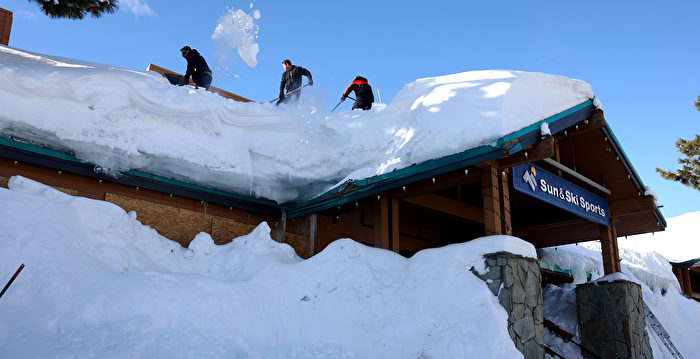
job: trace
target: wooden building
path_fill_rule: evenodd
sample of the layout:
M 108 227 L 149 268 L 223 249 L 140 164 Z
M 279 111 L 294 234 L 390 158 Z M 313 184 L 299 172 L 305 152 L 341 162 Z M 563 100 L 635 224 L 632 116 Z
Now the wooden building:
M 700 302 L 700 258 L 694 259 L 682 262 L 671 262 L 674 274 L 677 278 L 681 288 L 682 293 L 692 299 Z
M 209 232 L 219 245 L 248 232 L 262 221 L 267 221 L 273 229 L 273 238 L 292 245 L 300 256 L 308 258 L 336 239 L 348 237 L 371 246 L 392 250 L 406 256 L 423 249 L 461 242 L 486 235 L 503 234 L 516 236 L 540 247 L 594 240 L 602 242 L 605 273 L 621 271 L 616 237 L 665 230 L 666 222 L 621 147 L 600 110 L 589 100 L 563 112 L 503 137 L 494 145 L 466 149 L 462 152 L 417 164 L 363 180 L 347 182 L 313 199 L 297 203 L 281 203 L 249 197 L 157 176 L 141 171 L 128 171 L 116 177 L 95 171 L 96 166 L 78 159 L 69 153 L 15 138 L 0 138 L 0 184 L 12 175 L 21 175 L 64 190 L 72 194 L 113 202 L 128 210 L 135 210 L 143 223 L 152 226 L 162 234 L 185 245 L 200 231 Z M 548 182 L 561 181 L 553 188 L 541 187 L 545 174 Z M 544 192 L 551 200 L 534 197 L 535 192 Z M 541 127 L 545 122 L 551 134 L 542 134 Z M 533 181 L 532 194 L 527 189 L 527 179 Z

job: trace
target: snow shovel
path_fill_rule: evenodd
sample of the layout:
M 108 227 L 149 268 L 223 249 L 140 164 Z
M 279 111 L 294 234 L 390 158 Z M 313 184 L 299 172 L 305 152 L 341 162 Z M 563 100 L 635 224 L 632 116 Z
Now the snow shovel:
M 285 97 L 290 94 L 300 90 L 301 89 L 307 86 L 309 86 L 308 82 L 307 84 L 301 86 L 293 90 L 289 91 L 286 94 L 285 92 Z M 268 103 L 272 103 L 280 99 L 280 97 L 278 97 L 272 100 L 268 101 Z
M 331 112 L 332 112 L 345 100 L 340 99 L 342 100 L 333 108 Z M 356 101 L 356 99 L 350 96 L 347 96 L 347 98 L 349 98 L 355 101 Z
M 26 265 L 22 264 L 21 265 L 9 281 L 5 286 L 0 293 L 0 297 L 2 297 L 2 296 L 13 282 L 24 267 Z

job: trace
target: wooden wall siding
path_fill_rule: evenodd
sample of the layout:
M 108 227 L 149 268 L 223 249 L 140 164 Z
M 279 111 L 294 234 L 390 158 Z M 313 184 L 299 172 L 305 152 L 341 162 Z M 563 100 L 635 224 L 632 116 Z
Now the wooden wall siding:
M 121 207 L 126 211 L 135 211 L 140 222 L 153 228 L 160 234 L 181 244 L 182 246 L 187 247 L 190 242 L 198 233 L 203 231 L 211 234 L 215 241 L 220 240 L 211 233 L 212 224 L 211 223 L 212 216 L 207 216 L 202 212 L 198 212 L 143 200 L 119 195 L 111 193 L 106 193 L 105 200 L 113 203 Z
M 9 45 L 9 41 L 12 24 L 13 18 L 13 13 L 7 10 L 0 8 L 0 44 L 5 45 Z

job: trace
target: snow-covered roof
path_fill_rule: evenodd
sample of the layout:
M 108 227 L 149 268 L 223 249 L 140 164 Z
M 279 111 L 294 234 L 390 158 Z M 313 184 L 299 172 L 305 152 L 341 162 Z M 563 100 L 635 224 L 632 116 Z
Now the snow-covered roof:
M 473 71 L 416 80 L 407 84 L 389 104 L 375 104 L 372 110 L 333 112 L 325 108 L 322 99 L 304 95 L 298 105 L 276 107 L 267 103 L 240 103 L 194 88 L 172 86 L 158 74 L 38 54 L 3 46 L 0 50 L 0 134 L 28 139 L 49 147 L 74 154 L 79 159 L 112 173 L 135 170 L 247 196 L 268 198 L 280 203 L 304 201 L 313 198 L 347 180 L 369 178 L 430 160 L 493 144 L 503 137 L 593 99 L 592 87 L 584 81 L 548 74 L 506 70 Z

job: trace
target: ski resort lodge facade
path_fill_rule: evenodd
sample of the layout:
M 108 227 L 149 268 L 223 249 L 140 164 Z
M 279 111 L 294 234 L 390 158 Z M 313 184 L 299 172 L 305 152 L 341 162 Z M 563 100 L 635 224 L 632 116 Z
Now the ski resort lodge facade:
M 186 247 L 198 232 L 208 232 L 217 244 L 224 244 L 239 236 L 249 233 L 264 220 L 273 230 L 272 237 L 293 247 L 300 257 L 309 258 L 336 239 L 349 238 L 373 247 L 387 249 L 408 257 L 419 251 L 491 235 L 509 235 L 521 238 L 539 248 L 595 240 L 600 240 L 605 274 L 621 272 L 617 240 L 621 236 L 663 231 L 667 225 L 652 196 L 648 193 L 606 120 L 603 112 L 588 100 L 532 125 L 502 137 L 496 143 L 465 149 L 461 152 L 416 164 L 381 175 L 344 183 L 319 196 L 302 202 L 282 203 L 242 195 L 151 174 L 144 170 L 130 170 L 114 176 L 97 171 L 95 165 L 78 159 L 73 153 L 47 146 L 16 134 L 9 136 L 0 133 L 0 186 L 6 186 L 11 176 L 20 175 L 54 187 L 70 194 L 112 202 L 127 211 L 135 211 L 142 223 L 151 226 L 164 236 Z M 522 305 L 515 296 L 503 296 L 497 287 L 494 293 L 509 313 L 509 329 L 518 349 L 528 358 L 544 357 L 543 347 L 540 266 L 536 261 L 502 253 L 485 258 L 490 266 L 500 266 L 498 273 L 521 270 L 515 277 L 531 278 L 514 284 L 503 278 L 482 278 L 490 283 L 501 283 L 513 293 L 521 291 L 535 296 L 525 316 L 533 328 L 534 338 L 525 338 L 515 323 L 523 319 L 515 308 Z M 645 358 L 645 334 L 626 333 L 630 357 Z M 236 101 L 251 101 L 240 96 L 215 89 L 221 95 Z M 641 292 L 624 282 L 623 291 L 632 291 L 641 301 Z M 173 72 L 153 65 L 150 69 L 164 74 Z M 598 353 L 609 353 L 603 347 Z

